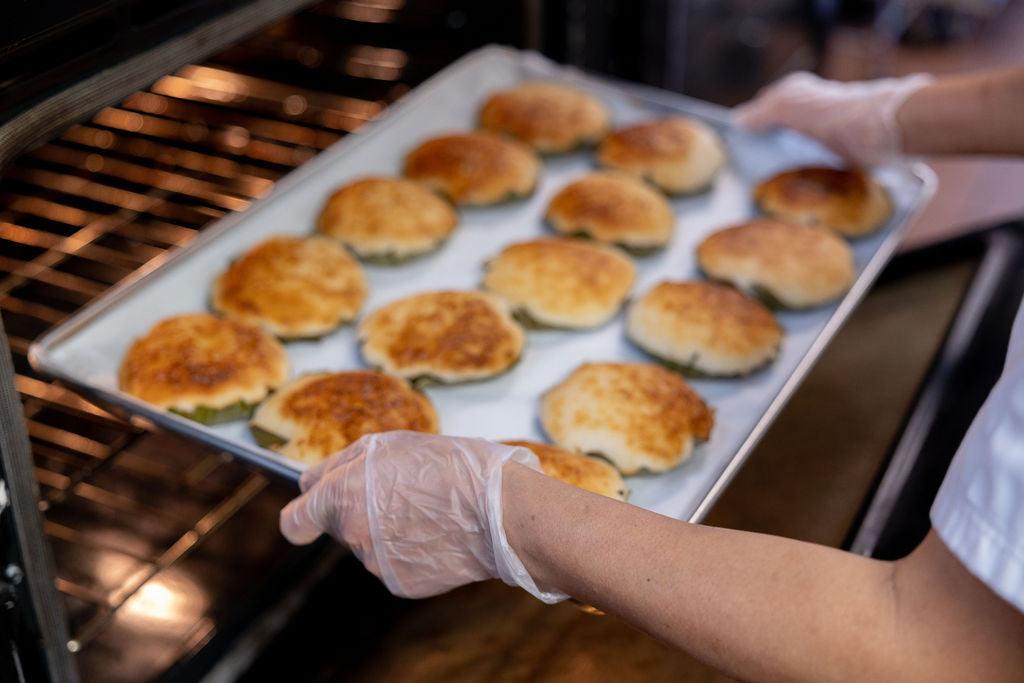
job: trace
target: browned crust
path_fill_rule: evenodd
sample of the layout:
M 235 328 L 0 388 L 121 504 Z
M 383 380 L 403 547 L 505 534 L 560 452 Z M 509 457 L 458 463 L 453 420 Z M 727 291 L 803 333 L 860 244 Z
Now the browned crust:
M 702 269 L 711 277 L 737 283 L 742 280 L 764 288 L 784 304 L 799 307 L 819 303 L 837 297 L 848 289 L 855 275 L 852 252 L 846 242 L 827 230 L 805 225 L 764 218 L 750 221 L 717 231 L 706 238 L 697 248 L 697 256 Z
M 602 242 L 642 247 L 665 245 L 671 237 L 674 225 L 674 218 L 671 207 L 662 195 L 642 182 L 626 175 L 612 172 L 598 172 L 589 174 L 567 185 L 554 196 L 548 205 L 546 217 L 554 229 L 563 234 L 583 233 Z
M 839 169 L 827 167 L 802 167 L 780 173 L 758 184 L 754 190 L 754 198 L 763 211 L 779 218 L 821 225 L 850 236 L 859 236 L 879 229 L 891 213 L 891 203 L 887 193 L 870 175 L 859 169 Z
M 293 423 L 299 434 L 289 440 L 289 448 L 302 453 L 303 459 L 315 461 L 341 449 L 366 434 L 399 430 L 438 433 L 437 415 L 429 399 L 399 378 L 373 371 L 349 371 L 299 378 L 303 385 L 296 391 L 286 386 L 265 407 L 276 412 L 275 419 Z
M 737 355 L 746 355 L 767 347 L 777 347 L 781 341 L 783 332 L 774 315 L 765 306 L 731 287 L 707 282 L 661 282 L 633 304 L 637 308 L 648 309 L 658 314 L 658 321 L 664 328 L 658 331 L 669 337 L 676 336 L 699 340 L 708 347 L 720 352 Z
M 484 131 L 468 133 L 444 135 L 427 140 L 410 152 L 405 161 L 404 172 L 405 176 L 440 192 L 457 204 L 487 205 L 530 194 L 534 190 L 541 165 L 535 153 L 525 144 Z
M 630 291 L 635 275 L 635 269 L 630 259 L 613 249 L 572 239 L 543 238 L 509 245 L 488 266 L 484 281 L 486 288 L 505 298 L 513 307 L 522 307 L 542 322 L 549 324 L 599 324 L 614 314 Z
M 581 145 L 599 140 L 607 130 L 609 119 L 608 112 L 600 102 L 581 90 L 551 83 L 528 82 L 492 94 L 481 109 L 480 124 L 482 128 L 495 132 L 510 134 L 543 152 L 554 153 L 568 151 Z
M 255 403 L 286 379 L 287 359 L 283 347 L 270 335 L 256 327 L 206 314 L 187 314 L 164 319 L 131 345 L 123 360 L 119 373 L 120 388 L 128 393 L 160 407 L 190 410 L 200 404 L 210 407 L 223 407 L 243 400 Z
M 836 202 L 856 204 L 863 201 L 867 195 L 870 179 L 859 169 L 838 169 L 827 167 L 804 167 L 780 173 L 758 184 L 755 190 L 755 198 L 760 199 L 770 194 L 789 204 L 800 207 L 805 206 L 814 206 Z
M 451 234 L 458 222 L 458 215 L 447 202 L 416 183 L 404 179 L 383 177 L 367 177 L 353 181 L 335 191 L 325 205 L 318 219 L 318 231 L 339 240 L 361 255 L 370 255 L 419 253 L 431 249 Z
M 361 267 L 340 245 L 321 237 L 303 238 L 277 235 L 255 246 L 229 266 L 214 284 L 212 302 L 214 309 L 228 317 L 262 327 L 282 337 L 298 337 L 324 334 L 343 322 L 355 317 L 367 296 L 367 286 Z
M 678 374 L 657 365 L 642 363 L 584 363 L 545 396 L 546 412 L 562 413 L 546 416 L 561 422 L 570 421 L 574 430 L 612 429 L 622 437 L 630 450 L 652 460 L 673 464 L 678 460 L 682 445 L 691 437 L 701 440 L 709 439 L 714 421 L 714 413 L 696 392 Z M 587 395 L 601 404 L 602 410 L 590 412 L 561 404 L 558 395 L 563 392 Z M 614 459 L 613 454 L 605 454 Z
M 573 452 L 552 445 L 526 440 L 504 440 L 504 444 L 527 448 L 537 455 L 542 471 L 546 474 L 563 482 L 597 494 L 625 500 L 626 488 L 621 476 L 613 466 L 604 461 L 591 456 Z
M 692 151 L 696 134 L 694 127 L 688 120 L 680 117 L 670 117 L 641 123 L 616 130 L 604 138 L 598 152 L 599 159 L 604 163 L 612 166 L 665 161 L 675 161 L 686 157 Z
M 509 368 L 519 357 L 523 344 L 523 333 L 496 299 L 481 292 L 465 291 L 439 291 L 423 293 L 402 299 L 380 308 L 364 320 L 360 330 L 364 353 L 370 362 L 403 376 L 432 375 L 445 381 L 454 381 L 463 376 L 476 377 L 497 374 Z

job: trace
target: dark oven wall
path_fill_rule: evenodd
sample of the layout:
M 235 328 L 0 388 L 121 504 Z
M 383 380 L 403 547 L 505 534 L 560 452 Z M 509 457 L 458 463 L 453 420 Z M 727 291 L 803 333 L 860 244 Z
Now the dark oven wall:
M 750 98 L 761 86 L 796 68 L 814 70 L 819 66 L 840 3 L 827 0 L 566 0 L 542 3 L 540 36 L 544 51 L 558 61 L 679 92 L 729 106 Z
M 103 68 L 119 63 L 161 41 L 184 32 L 241 4 L 245 0 L 187 0 L 180 2 L 167 2 L 163 0 L 39 0 L 31 2 L 18 0 L 4 4 L 4 24 L 0 28 L 0 119 L 6 119 L 40 99 Z

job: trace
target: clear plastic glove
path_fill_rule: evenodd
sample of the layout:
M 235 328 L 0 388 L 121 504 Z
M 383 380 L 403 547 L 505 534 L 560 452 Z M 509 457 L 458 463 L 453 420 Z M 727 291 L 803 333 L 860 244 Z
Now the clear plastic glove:
M 756 131 L 778 126 L 793 128 L 818 140 L 852 162 L 863 164 L 883 163 L 892 160 L 902 152 L 901 132 L 897 119 L 897 111 L 910 95 L 935 80 L 928 74 L 917 74 L 905 77 L 845 83 L 823 79 L 808 72 L 796 72 L 767 87 L 752 100 L 736 109 L 734 121 Z
M 477 439 L 447 437 L 404 431 L 367 435 L 302 475 L 300 486 L 303 493 L 282 510 L 280 521 L 282 534 L 294 544 L 308 544 L 325 532 L 352 549 L 368 570 L 380 578 L 394 595 L 413 598 L 436 595 L 468 583 L 497 577 L 509 584 L 523 588 L 544 602 L 554 603 L 568 596 L 539 589 L 506 539 L 502 518 L 502 466 L 511 460 L 539 470 L 537 458 L 530 450 Z

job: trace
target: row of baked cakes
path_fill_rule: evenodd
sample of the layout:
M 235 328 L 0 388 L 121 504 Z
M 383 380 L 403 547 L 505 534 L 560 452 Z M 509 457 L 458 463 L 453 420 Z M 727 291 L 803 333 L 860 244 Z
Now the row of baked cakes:
M 346 184 L 327 198 L 312 236 L 272 236 L 242 254 L 211 283 L 211 310 L 165 318 L 132 344 L 121 363 L 120 388 L 152 404 L 207 424 L 246 419 L 257 442 L 299 462 L 316 463 L 367 433 L 400 429 L 439 432 L 440 420 L 421 384 L 479 381 L 510 371 L 520 360 L 530 329 L 557 328 L 586 332 L 609 323 L 626 306 L 624 331 L 629 340 L 650 357 L 650 363 L 585 362 L 537 399 L 540 421 L 552 444 L 512 440 L 535 451 L 548 473 L 607 496 L 626 497 L 622 475 L 664 471 L 680 464 L 713 431 L 715 413 L 685 379 L 691 376 L 736 378 L 756 371 L 776 358 L 785 334 L 772 310 L 813 308 L 841 298 L 855 279 L 854 257 L 846 240 L 878 230 L 891 214 L 890 199 L 881 185 L 861 170 L 808 167 L 789 170 L 759 183 L 753 196 L 763 216 L 710 233 L 696 248 L 702 279 L 658 282 L 628 303 L 637 273 L 633 259 L 662 249 L 671 241 L 677 222 L 671 198 L 708 190 L 727 161 L 725 146 L 711 126 L 675 115 L 612 130 L 610 113 L 597 98 L 576 88 L 548 82 L 529 82 L 492 94 L 480 109 L 479 130 L 430 138 L 408 153 L 401 177 L 365 177 Z M 551 235 L 507 245 L 485 261 L 480 289 L 419 292 L 361 315 L 369 289 L 361 263 L 396 266 L 443 247 L 460 222 L 458 207 L 492 205 L 526 197 L 536 189 L 544 155 L 592 152 L 601 169 L 575 179 L 553 195 L 543 215 Z M 323 336 L 358 319 L 357 338 L 367 369 L 307 374 L 291 378 L 283 343 Z

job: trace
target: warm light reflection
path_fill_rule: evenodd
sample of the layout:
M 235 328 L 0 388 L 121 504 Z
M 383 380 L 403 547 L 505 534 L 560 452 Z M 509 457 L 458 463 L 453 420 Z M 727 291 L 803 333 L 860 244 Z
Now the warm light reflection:
M 94 146 L 104 149 L 109 149 L 115 144 L 115 137 L 110 131 L 104 130 L 97 130 L 92 132 L 92 138 Z
M 143 111 L 154 114 L 161 114 L 166 111 L 168 104 L 166 99 L 150 93 L 142 92 L 132 96 L 131 100 L 137 107 Z
M 345 62 L 345 71 L 353 76 L 381 80 L 396 80 L 401 77 L 404 68 L 408 62 L 408 55 L 405 51 L 388 48 L 380 48 L 368 46 L 357 46 L 351 50 L 351 54 Z
M 100 155 L 94 154 L 90 154 L 85 158 L 84 166 L 87 170 L 93 173 L 98 173 L 104 169 L 104 159 Z
M 164 630 L 177 630 L 190 626 L 203 616 L 208 600 L 206 593 L 190 578 L 172 570 L 166 570 L 159 575 L 149 580 L 134 593 L 124 604 L 119 611 L 119 617 L 130 622 L 133 628 L 150 628 Z
M 405 6 L 405 0 L 344 0 L 336 6 L 335 12 L 338 17 L 352 21 L 368 23 L 387 23 L 394 21 L 396 12 Z
M 244 78 L 225 71 L 200 67 L 186 67 L 182 73 L 194 73 L 198 75 L 193 82 L 179 76 L 166 76 L 157 81 L 151 88 L 154 92 L 178 98 L 189 99 L 200 99 L 220 103 L 226 103 L 245 100 L 249 93 Z
M 285 113 L 292 116 L 297 116 L 305 112 L 308 107 L 308 102 L 302 95 L 293 94 L 286 97 L 283 102 L 282 107 Z
M 142 130 L 144 123 L 144 119 L 140 114 L 132 112 L 126 112 L 123 119 L 125 129 L 132 132 L 138 132 Z
M 145 210 L 150 203 L 143 195 L 129 191 L 111 187 L 89 181 L 81 177 L 56 173 L 42 169 L 20 168 L 11 172 L 9 177 L 16 177 L 21 180 L 62 192 L 66 194 L 89 198 L 99 202 L 128 209 L 140 211 Z
M 128 613 L 138 615 L 149 619 L 166 620 L 175 619 L 179 614 L 182 597 L 167 587 L 154 581 L 146 584 L 139 591 L 135 599 L 125 607 Z
M 38 197 L 17 196 L 8 203 L 7 208 L 16 212 L 44 218 L 69 225 L 78 226 L 84 226 L 96 218 L 96 214 L 46 200 Z
M 245 148 L 250 143 L 250 134 L 245 128 L 238 126 L 226 126 L 221 134 L 225 143 L 232 148 L 239 149 Z

